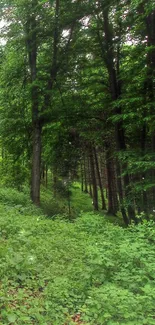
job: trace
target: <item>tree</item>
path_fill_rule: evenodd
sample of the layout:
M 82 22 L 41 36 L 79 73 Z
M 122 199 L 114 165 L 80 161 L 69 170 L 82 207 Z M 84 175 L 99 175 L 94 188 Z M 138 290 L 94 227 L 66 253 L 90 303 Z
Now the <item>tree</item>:
M 60 4 L 59 0 L 52 2 L 40 2 L 37 0 L 20 2 L 17 0 L 9 3 L 9 8 L 5 9 L 5 16 L 11 23 L 8 27 L 8 45 L 11 41 L 9 35 L 12 35 L 13 42 L 16 42 L 20 38 L 24 47 L 24 51 L 29 77 L 28 83 L 29 85 L 29 99 L 31 107 L 32 121 L 32 160 L 31 183 L 31 195 L 32 201 L 39 206 L 40 200 L 40 178 L 41 156 L 41 142 L 43 125 L 47 122 L 47 115 L 52 119 L 52 114 L 47 114 L 51 110 L 52 90 L 58 73 L 64 73 L 62 66 L 67 64 L 70 50 L 70 44 L 73 39 L 73 33 L 77 21 L 84 15 L 78 8 L 82 6 L 68 0 L 67 4 L 71 10 L 71 15 L 66 14 L 64 9 L 66 4 L 63 0 Z M 46 64 L 42 62 L 45 59 Z M 19 23 L 19 28 L 17 27 Z
M 28 1 L 11 0 L 3 2 L 3 15 L 8 23 L 5 33 L 7 40 L 1 55 L 1 91 L 0 95 L 1 105 L 1 116 L 3 120 L 1 131 L 3 150 L 12 155 L 15 167 L 16 156 L 21 166 L 23 160 L 28 171 L 31 163 L 31 197 L 34 203 L 40 205 L 40 182 L 41 176 L 47 179 L 47 169 L 51 170 L 54 175 L 54 183 L 56 189 L 56 183 L 65 175 L 72 179 L 77 179 L 81 164 L 82 188 L 93 197 L 94 208 L 99 210 L 98 189 L 101 193 L 102 209 L 106 207 L 104 192 L 106 186 L 108 199 L 107 205 L 109 213 L 116 214 L 120 209 L 124 221 L 127 225 L 133 220 L 137 222 L 136 214 L 144 211 L 148 215 L 153 208 L 155 191 L 154 180 L 154 122 L 152 122 L 154 103 L 154 11 L 153 0 L 149 5 L 144 1 L 89 1 L 42 1 L 38 0 Z M 10 137 L 5 135 L 11 129 L 10 136 L 15 138 L 14 145 L 10 146 Z M 10 115 L 14 117 L 10 124 Z

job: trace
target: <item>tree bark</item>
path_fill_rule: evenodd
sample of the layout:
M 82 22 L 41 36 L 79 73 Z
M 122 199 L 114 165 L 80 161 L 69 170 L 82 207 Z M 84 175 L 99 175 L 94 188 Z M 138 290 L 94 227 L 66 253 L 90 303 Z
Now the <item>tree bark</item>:
M 118 192 L 119 196 L 120 206 L 121 211 L 124 222 L 127 225 L 129 225 L 129 220 L 127 216 L 125 207 L 124 206 L 124 202 L 123 202 L 124 200 L 123 189 L 121 175 L 120 165 L 119 161 L 116 162 L 117 176 L 117 180 Z
M 106 155 L 106 162 L 107 178 L 108 186 L 107 190 L 108 198 L 108 214 L 113 214 L 111 215 L 115 214 L 114 208 L 113 205 L 112 195 L 112 191 L 111 176 L 112 178 L 111 171 L 111 165 L 109 157 L 109 153 L 107 150 Z
M 48 167 L 46 163 L 45 172 L 45 185 L 47 189 L 48 183 Z
M 88 167 L 88 178 L 89 188 L 89 192 L 91 199 L 93 196 L 92 186 L 91 171 L 90 164 L 90 160 L 89 155 L 87 159 Z
M 88 193 L 88 180 L 87 182 L 88 178 L 88 176 L 87 165 L 86 163 L 87 161 L 86 162 L 87 158 L 84 152 L 84 192 L 87 193 Z
M 41 129 L 40 124 L 39 126 L 37 122 L 33 127 L 33 143 L 32 162 L 32 166 L 31 185 L 31 198 L 33 202 L 37 205 L 40 205 L 40 175 L 41 157 Z
M 81 178 L 81 190 L 83 193 L 84 189 L 84 181 L 83 168 L 83 162 L 84 161 L 80 160 L 80 164 Z
M 29 64 L 31 76 L 31 92 L 32 114 L 32 127 L 33 131 L 32 136 L 33 145 L 32 152 L 32 158 L 31 179 L 31 199 L 36 205 L 40 205 L 40 178 L 41 156 L 41 140 L 42 126 L 39 120 L 39 108 L 38 87 L 36 83 L 37 79 L 37 17 L 36 19 L 37 14 L 36 9 L 38 4 L 38 0 L 32 0 L 33 15 L 30 14 L 27 18 L 27 22 L 25 27 L 26 37 L 26 43 L 28 54 Z
M 102 183 L 101 176 L 99 168 L 99 166 L 97 154 L 95 146 L 93 149 L 94 151 L 94 155 L 96 167 L 96 173 L 98 178 L 98 182 L 100 189 L 101 198 L 102 206 L 102 210 L 106 210 L 106 205 L 104 196 L 104 192 Z
M 114 167 L 114 163 L 113 158 L 111 152 L 111 148 L 106 145 L 106 163 L 107 177 L 108 189 L 107 187 L 108 195 L 108 214 L 111 214 L 115 215 L 117 213 L 118 209 L 118 202 L 116 186 L 116 182 L 114 173 L 115 173 Z
M 116 72 L 116 70 L 114 62 L 115 56 L 114 58 L 113 43 L 112 34 L 111 29 L 109 23 L 109 16 L 108 7 L 104 8 L 103 12 L 104 22 L 104 26 L 105 38 L 107 55 L 105 61 L 107 68 L 109 76 L 110 88 L 110 90 L 112 101 L 117 101 L 121 94 L 121 86 L 119 80 L 119 71 Z M 118 121 L 120 122 L 115 123 L 115 131 L 116 147 L 118 152 L 121 151 L 126 151 L 125 137 L 123 125 L 122 121 Z M 130 189 L 130 181 L 128 173 L 126 172 L 125 176 L 123 178 L 125 191 L 125 195 L 127 200 L 129 199 Z M 130 221 L 132 218 L 135 222 L 136 221 L 135 214 L 134 205 L 130 203 L 128 203 L 128 214 Z M 115 111 L 115 114 L 120 115 L 122 114 L 121 109 L 119 105 Z M 122 168 L 123 170 L 127 170 L 127 163 L 123 163 Z M 119 69 L 119 58 L 117 58 L 117 69 Z M 121 193 L 123 193 L 123 189 L 122 188 Z M 120 182 L 119 186 L 122 186 Z M 117 176 L 120 177 L 120 175 Z M 117 75 L 118 72 L 118 77 Z
M 94 159 L 92 146 L 90 144 L 89 151 L 90 164 L 91 176 L 92 181 L 93 193 L 93 202 L 94 210 L 98 210 L 99 206 L 98 208 L 98 190 L 97 185 L 95 172 L 95 168 Z

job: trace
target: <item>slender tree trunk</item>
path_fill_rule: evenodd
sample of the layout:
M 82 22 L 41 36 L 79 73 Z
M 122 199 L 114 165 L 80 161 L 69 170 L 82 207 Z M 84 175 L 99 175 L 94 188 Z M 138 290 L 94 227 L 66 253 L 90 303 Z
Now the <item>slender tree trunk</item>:
M 94 210 L 98 210 L 98 190 L 97 185 L 95 172 L 95 168 L 94 159 L 92 146 L 90 146 L 89 151 L 90 164 L 91 174 L 92 183 L 93 191 L 93 202 Z
M 93 197 L 92 184 L 91 174 L 90 159 L 88 155 L 87 160 L 88 167 L 87 165 L 88 169 L 88 177 L 89 191 L 88 191 L 90 195 L 91 199 Z
M 115 212 L 116 214 L 119 210 L 119 206 L 118 193 L 117 181 L 116 164 L 115 160 L 113 157 L 111 164 L 112 162 L 112 176 L 113 174 L 112 180 L 113 196 L 113 207 L 114 205 Z
M 113 208 L 112 192 L 111 176 L 111 166 L 108 153 L 107 151 L 106 158 L 106 162 L 107 176 L 108 188 L 107 188 L 108 204 L 108 214 L 115 214 L 114 207 Z
M 80 164 L 81 178 L 81 190 L 83 193 L 84 189 L 84 181 L 83 168 L 83 162 L 81 159 Z
M 141 152 L 143 158 L 146 152 L 146 123 L 144 120 L 141 136 Z M 145 213 L 147 217 L 148 214 L 148 202 L 147 193 L 145 189 L 143 189 L 142 194 L 142 209 Z M 141 176 L 141 177 L 145 184 L 145 180 L 147 176 L 146 177 L 146 172 L 143 172 Z M 144 104 L 146 104 L 146 84 L 144 84 L 144 93 L 145 97 L 144 102 L 145 100 Z M 144 117 L 143 117 L 145 120 L 146 116 L 146 112 L 144 108 Z
M 88 184 L 87 180 L 88 176 L 87 167 L 87 161 L 85 153 L 84 155 L 84 192 L 87 193 L 88 193 Z
M 129 220 L 127 216 L 125 207 L 124 206 L 124 202 L 123 202 L 124 200 L 123 189 L 121 176 L 121 172 L 120 165 L 119 161 L 116 162 L 117 176 L 117 180 L 118 192 L 119 196 L 120 206 L 121 211 L 124 222 L 127 225 L 129 225 Z
M 111 28 L 109 23 L 109 19 L 108 6 L 103 12 L 104 22 L 104 26 L 105 38 L 107 54 L 106 61 L 107 68 L 109 76 L 110 86 L 110 91 L 112 100 L 115 101 L 120 97 L 121 91 L 121 86 L 119 80 L 119 71 L 116 72 L 116 70 L 114 62 L 115 56 L 114 58 L 113 42 Z M 117 151 L 126 151 L 125 136 L 122 121 L 120 121 L 115 124 L 115 134 Z M 130 192 L 130 181 L 128 173 L 126 172 L 125 176 L 123 177 L 125 192 L 126 200 L 129 200 Z M 128 202 L 128 207 L 127 209 L 129 218 L 134 220 L 136 222 L 134 206 L 133 204 Z M 115 111 L 115 114 L 119 115 L 122 113 L 120 108 L 119 105 Z M 127 163 L 123 163 L 122 166 L 123 171 L 128 169 L 127 168 Z M 117 59 L 117 69 L 119 69 L 119 56 Z M 123 189 L 121 192 L 123 193 Z
M 99 168 L 98 158 L 97 155 L 96 149 L 94 146 L 94 155 L 96 167 L 96 172 L 98 179 L 98 181 L 100 189 L 101 198 L 102 206 L 102 210 L 106 210 L 106 205 L 104 196 L 104 192 L 102 183 L 101 176 Z
M 47 189 L 48 183 L 48 167 L 46 163 L 45 172 L 45 185 Z
M 36 124 L 33 127 L 33 148 L 32 159 L 32 163 L 31 188 L 31 198 L 33 202 L 37 205 L 41 204 L 40 203 L 40 175 L 41 157 L 41 129 L 40 125 Z
M 101 176 L 101 181 L 103 185 L 103 188 L 106 189 L 106 180 L 107 182 L 106 177 L 106 169 L 105 162 L 106 164 L 105 159 L 105 154 L 101 151 L 100 155 L 99 156 L 99 168 Z
M 36 85 L 37 77 L 37 24 L 37 20 L 36 15 L 37 17 L 36 9 L 38 4 L 38 0 L 32 0 L 32 6 L 34 14 L 28 16 L 26 26 L 25 24 L 26 39 L 26 43 L 28 54 L 30 71 L 31 73 L 31 93 L 32 113 L 33 143 L 32 153 L 31 186 L 31 199 L 36 205 L 40 205 L 40 178 L 41 156 L 41 138 L 42 126 L 39 120 L 39 100 L 38 95 L 39 97 L 38 86 Z
M 106 152 L 106 164 L 107 176 L 108 190 L 107 188 L 108 194 L 108 214 L 112 214 L 114 215 L 117 213 L 118 209 L 118 202 L 116 188 L 114 173 L 115 173 L 114 167 L 114 163 L 111 152 L 110 146 L 108 147 L 107 145 Z

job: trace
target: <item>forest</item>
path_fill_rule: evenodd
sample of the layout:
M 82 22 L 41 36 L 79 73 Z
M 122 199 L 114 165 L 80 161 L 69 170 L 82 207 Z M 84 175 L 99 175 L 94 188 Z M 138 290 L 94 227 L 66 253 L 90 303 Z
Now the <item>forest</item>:
M 76 324 L 95 325 L 155 325 L 155 229 L 154 224 L 155 218 L 155 0 L 0 0 L 0 7 L 0 325 L 30 325 L 34 324 L 47 325 L 72 325 Z

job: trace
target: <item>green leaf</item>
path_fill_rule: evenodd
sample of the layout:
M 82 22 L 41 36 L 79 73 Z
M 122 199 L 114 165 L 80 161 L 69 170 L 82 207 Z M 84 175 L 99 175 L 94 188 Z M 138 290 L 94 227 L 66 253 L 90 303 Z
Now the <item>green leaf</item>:
M 14 313 L 7 315 L 8 320 L 10 323 L 14 323 L 15 322 L 17 318 L 16 314 L 12 314 Z

